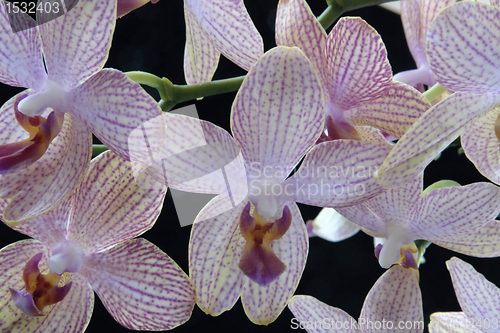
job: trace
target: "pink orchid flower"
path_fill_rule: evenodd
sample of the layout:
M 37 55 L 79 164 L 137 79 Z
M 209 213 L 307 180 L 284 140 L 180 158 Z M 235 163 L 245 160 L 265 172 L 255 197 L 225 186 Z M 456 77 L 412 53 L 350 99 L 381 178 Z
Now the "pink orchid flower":
M 104 144 L 123 158 L 128 160 L 129 136 L 134 128 L 161 114 L 159 106 L 140 86 L 129 79 L 123 73 L 113 69 L 101 69 L 107 59 L 116 20 L 116 1 L 81 0 L 75 7 L 67 13 L 38 27 L 13 33 L 4 6 L 0 6 L 0 82 L 14 86 L 29 88 L 5 103 L 0 109 L 0 197 L 10 199 L 2 217 L 7 221 L 19 221 L 44 214 L 66 199 L 83 177 L 91 156 L 91 132 L 95 134 Z M 161 138 L 164 133 L 164 123 L 148 130 L 157 134 L 156 138 Z M 152 141 L 153 147 L 162 143 Z
M 326 133 L 322 140 L 339 139 L 360 139 L 355 126 L 371 126 L 399 139 L 406 131 L 430 106 L 429 102 L 416 90 L 404 84 L 393 81 L 391 68 L 387 58 L 387 52 L 380 36 L 373 28 L 360 18 L 341 18 L 328 35 L 321 26 L 304 0 L 281 0 L 278 6 L 276 22 L 276 41 L 278 45 L 297 46 L 303 51 L 312 63 L 319 77 L 325 96 Z
M 201 83 L 210 81 L 217 67 L 221 52 L 226 58 L 247 71 L 256 62 L 263 53 L 263 41 L 246 10 L 243 0 L 184 0 L 184 9 L 186 25 L 186 44 L 184 58 L 184 68 L 186 83 L 191 84 Z
M 498 125 L 500 112 L 500 83 L 499 79 L 500 57 L 500 1 L 496 0 L 491 5 L 465 1 L 446 8 L 433 21 L 427 35 L 427 55 L 431 69 L 437 81 L 446 88 L 457 92 L 430 109 L 417 121 L 399 141 L 378 172 L 378 182 L 388 188 L 402 186 L 418 176 L 433 159 L 437 155 L 458 137 L 462 134 L 462 145 L 467 156 L 484 176 L 496 183 L 500 184 L 500 146 Z
M 20 241 L 7 246 L 0 251 L 0 331 L 15 331 L 21 328 L 25 331 L 50 332 L 83 332 L 90 321 L 94 302 L 94 290 L 114 319 L 127 328 L 138 330 L 164 330 L 176 327 L 189 319 L 195 302 L 194 288 L 190 280 L 178 265 L 156 246 L 144 239 L 132 239 L 152 227 L 161 211 L 166 192 L 166 187 L 158 187 L 153 179 L 143 178 L 141 188 L 135 182 L 130 164 L 111 152 L 105 152 L 93 160 L 86 175 L 80 185 L 70 197 L 54 210 L 40 217 L 24 221 L 13 229 L 35 238 Z M 3 212 L 8 202 L 1 199 L 0 207 Z

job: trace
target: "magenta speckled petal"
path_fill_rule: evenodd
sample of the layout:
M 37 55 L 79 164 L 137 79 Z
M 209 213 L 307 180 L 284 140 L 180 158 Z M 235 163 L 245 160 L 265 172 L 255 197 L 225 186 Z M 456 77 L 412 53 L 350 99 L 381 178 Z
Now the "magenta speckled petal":
M 283 237 L 274 241 L 271 245 L 273 251 L 277 256 L 287 267 L 285 271 L 276 280 L 266 287 L 261 286 L 245 277 L 242 292 L 242 301 L 245 312 L 250 320 L 255 323 L 261 325 L 266 325 L 274 321 L 280 314 L 283 310 L 296 289 L 305 266 L 308 250 L 308 236 L 306 228 L 297 205 L 294 202 L 288 205 L 292 214 L 292 223 L 290 227 Z
M 460 234 L 467 234 L 485 225 L 495 218 L 500 212 L 500 187 L 494 185 L 490 183 L 479 182 L 468 185 L 434 189 L 427 193 L 421 201 L 411 224 L 409 224 L 409 230 L 421 239 L 426 239 L 430 241 L 439 240 L 446 242 L 448 237 L 454 237 Z
M 33 332 L 78 333 L 84 331 L 88 324 L 93 310 L 94 300 L 94 293 L 90 286 L 80 274 L 63 275 L 63 283 L 66 284 L 72 281 L 72 285 L 70 291 L 62 301 L 45 309 L 46 315 L 39 317 L 29 317 L 23 314 L 13 303 L 10 297 L 9 287 L 19 290 L 23 288 L 22 272 L 27 261 L 37 253 L 43 252 L 44 254 L 40 267 L 42 271 L 46 268 L 45 261 L 49 255 L 49 249 L 36 240 L 30 239 L 14 243 L 0 250 L 1 271 L 0 276 L 0 330 L 11 332 Z
M 238 268 L 245 241 L 241 234 L 239 227 L 239 219 L 247 201 L 235 208 L 213 218 L 213 211 L 217 212 L 222 198 L 218 196 L 208 203 L 198 215 L 192 228 L 189 246 L 189 275 L 192 280 L 196 290 L 196 298 L 198 306 L 206 313 L 216 316 L 232 308 L 240 296 L 245 274 Z
M 40 33 L 42 40 L 44 56 L 49 78 L 65 89 L 70 90 L 101 69 L 107 59 L 116 20 L 116 1 L 80 0 L 76 6 L 67 13 L 39 26 Z
M 392 148 L 389 144 L 376 142 L 365 142 L 349 140 L 334 140 L 315 145 L 305 158 L 298 171 L 282 184 L 286 194 L 290 196 L 291 200 L 307 204 L 323 207 L 339 207 L 359 203 L 383 192 L 383 188 L 375 182 L 374 173 L 382 163 Z
M 480 116 L 469 129 L 464 132 L 461 138 L 463 147 L 466 155 L 472 161 L 476 167 L 482 174 L 493 182 L 500 184 L 500 141 L 495 132 L 495 125 L 497 120 L 500 115 L 500 107 L 496 107 Z
M 195 302 L 194 288 L 188 277 L 176 263 L 162 251 L 147 240 L 139 238 L 130 240 L 115 246 L 108 250 L 92 254 L 80 271 L 82 275 L 86 277 L 111 315 L 122 325 L 130 329 L 141 330 L 166 330 L 171 329 L 185 322 L 190 318 Z
M 328 332 L 343 333 L 356 333 L 360 332 L 356 327 L 357 321 L 344 311 L 338 308 L 332 307 L 310 296 L 300 295 L 295 295 L 289 302 L 288 307 L 298 321 L 301 322 L 325 323 L 322 326 L 316 325 L 307 328 L 307 333 L 324 333 Z M 334 331 L 330 328 L 336 323 L 342 323 L 342 328 L 336 327 Z M 292 323 L 292 328 L 296 326 Z M 326 318 L 328 321 L 324 322 Z
M 436 79 L 443 86 L 454 91 L 464 91 L 474 93 L 500 92 L 500 8 L 491 6 L 485 4 L 466 1 L 447 8 L 433 21 L 427 35 L 427 57 Z
M 267 52 L 248 73 L 234 101 L 231 116 L 231 127 L 233 135 L 241 147 L 243 156 L 247 164 L 255 170 L 262 171 L 265 167 L 273 173 L 273 168 L 278 168 L 286 176 L 300 160 L 309 148 L 317 141 L 324 127 L 324 106 L 322 91 L 316 74 L 309 61 L 299 49 L 280 46 Z
M 381 322 L 384 320 L 387 322 L 392 322 L 394 328 L 397 328 L 400 322 L 407 323 L 423 322 L 423 317 L 422 298 L 417 279 L 412 270 L 399 265 L 395 265 L 381 276 L 374 285 L 366 297 L 360 316 L 359 323 L 371 321 L 374 322 Z M 408 329 L 402 330 L 395 330 L 399 332 L 414 333 L 422 333 L 424 328 L 417 325 L 413 325 Z M 366 323 L 365 326 L 360 325 L 361 331 L 372 332 L 376 332 L 367 328 Z
M 186 24 L 186 42 L 184 54 L 184 67 L 185 79 L 187 84 L 196 84 L 211 81 L 213 75 L 217 67 L 220 57 L 220 53 L 210 40 L 203 30 L 197 22 L 188 6 L 184 6 L 184 12 Z
M 495 257 L 500 256 L 500 222 L 496 220 L 492 220 L 487 224 L 479 229 L 462 234 L 457 235 L 454 237 L 447 237 L 446 241 L 434 240 L 433 243 L 437 245 L 459 253 L 462 253 L 470 256 L 479 257 Z
M 28 138 L 29 136 L 28 132 L 23 129 L 20 125 L 16 119 L 14 109 L 14 102 L 19 95 L 23 95 L 27 94 L 29 95 L 34 93 L 33 90 L 26 90 L 14 96 L 2 105 L 0 109 L 0 144 L 4 144 L 21 141 Z
M 423 115 L 431 106 L 427 99 L 421 93 L 405 84 L 395 82 L 388 86 L 385 91 L 384 96 L 355 106 L 345 112 L 345 118 L 354 125 L 363 126 L 371 126 L 379 129 L 384 132 L 397 138 L 401 138 L 415 121 Z
M 500 0 L 490 0 L 491 5 L 494 6 L 500 7 Z
M 165 129 L 163 121 L 161 110 L 155 100 L 142 89 L 140 85 L 132 81 L 122 72 L 112 69 L 104 69 L 94 75 L 71 92 L 72 108 L 68 111 L 83 120 L 96 136 L 109 148 L 124 159 L 129 160 L 129 151 L 135 148 L 128 146 L 137 141 L 128 139 L 134 129 L 148 122 L 150 127 L 145 129 L 148 136 L 149 144 L 153 152 L 159 152 L 165 138 Z
M 481 320 L 484 326 L 486 320 L 490 321 L 498 316 L 500 312 L 500 289 L 475 270 L 474 267 L 458 258 L 453 257 L 446 263 L 451 276 L 452 281 L 458 301 L 463 311 L 468 318 L 473 319 L 475 323 Z
M 37 29 L 28 29 L 13 33 L 5 8 L 5 4 L 0 5 L 0 43 L 1 47 L 0 58 L 0 82 L 13 86 L 24 87 L 38 89 L 42 87 L 47 77 L 44 67 L 41 50 L 41 43 Z
M 401 1 L 401 18 L 407 43 L 411 53 L 417 65 L 417 67 L 427 62 L 425 54 L 425 42 L 426 30 L 423 36 L 424 40 L 422 44 L 421 40 L 422 28 L 420 5 L 419 7 L 419 1 L 414 0 Z
M 72 118 L 70 114 L 65 114 L 63 126 L 60 133 L 52 142 L 43 156 L 27 168 L 15 174 L 0 176 L 0 196 L 12 199 L 4 212 L 5 222 L 13 222 L 36 217 L 51 210 L 66 199 L 83 178 L 91 156 L 91 134 L 86 126 L 76 118 Z
M 429 331 L 431 333 L 485 333 L 479 329 L 474 326 L 474 322 L 469 319 L 463 312 L 437 312 L 430 315 Z M 461 327 L 461 323 L 465 326 L 469 322 L 471 324 L 467 327 Z
M 385 46 L 379 34 L 361 18 L 341 18 L 329 34 L 325 51 L 328 56 L 328 66 L 326 70 L 326 81 L 330 83 L 327 88 L 330 100 L 339 110 L 346 110 L 360 103 L 377 98 L 382 97 L 385 93 L 386 86 L 392 83 L 392 71 L 387 56 Z
M 291 47 L 299 47 L 310 60 L 319 76 L 323 87 L 326 83 L 323 73 L 326 60 L 325 48 L 327 35 L 314 15 L 305 0 L 281 0 L 278 5 L 275 27 L 277 45 L 281 45 Z
M 413 124 L 408 131 L 398 142 L 380 168 L 377 177 L 378 183 L 388 188 L 403 186 L 418 176 L 433 159 L 437 155 L 455 139 L 463 133 L 475 117 L 488 110 L 500 103 L 500 95 L 488 94 L 481 95 L 462 93 L 455 93 L 427 111 L 424 115 Z
M 189 8 L 193 17 L 206 35 L 219 51 L 227 58 L 245 70 L 249 70 L 252 65 L 256 62 L 263 53 L 263 41 L 246 10 L 243 0 L 225 0 L 221 1 L 213 0 L 184 0 L 184 5 Z
M 130 163 L 125 161 L 110 151 L 100 155 L 91 162 L 88 172 L 74 196 L 75 205 L 71 213 L 71 222 L 69 226 L 68 239 L 76 243 L 87 253 L 96 252 L 137 236 L 151 228 L 160 214 L 166 192 L 166 187 L 154 187 L 155 180 L 151 179 L 145 180 L 150 182 L 151 186 L 139 187 L 133 176 Z

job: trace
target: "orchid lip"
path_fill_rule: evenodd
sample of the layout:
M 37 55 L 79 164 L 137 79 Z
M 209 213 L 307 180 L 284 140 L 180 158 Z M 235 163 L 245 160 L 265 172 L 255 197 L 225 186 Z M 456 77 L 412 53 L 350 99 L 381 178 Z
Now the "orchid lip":
M 84 253 L 81 248 L 77 245 L 69 241 L 65 241 L 54 248 L 52 252 L 53 255 L 48 259 L 47 264 L 49 267 L 51 273 L 62 274 L 65 272 L 69 272 L 74 273 L 79 271 L 82 265 L 84 257 Z

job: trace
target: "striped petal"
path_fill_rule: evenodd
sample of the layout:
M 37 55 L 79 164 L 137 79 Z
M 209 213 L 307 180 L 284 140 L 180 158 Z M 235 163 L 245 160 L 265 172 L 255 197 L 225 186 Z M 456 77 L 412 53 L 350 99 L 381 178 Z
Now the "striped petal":
M 340 214 L 334 208 L 323 208 L 316 218 L 312 222 L 312 234 L 331 242 L 336 242 L 341 241 L 350 237 L 357 233 L 360 230 L 358 226 Z M 307 223 L 308 227 L 310 222 Z
M 63 280 L 64 285 L 72 281 L 71 289 L 64 299 L 52 307 L 46 307 L 46 316 L 31 317 L 24 314 L 13 304 L 8 287 L 19 290 L 23 288 L 22 272 L 27 261 L 37 253 L 44 252 L 43 263 L 49 257 L 49 249 L 36 240 L 28 239 L 11 244 L 0 251 L 0 261 L 2 265 L 0 279 L 0 330 L 7 332 L 20 333 L 42 332 L 75 333 L 84 331 L 88 324 L 93 310 L 94 300 L 94 294 L 91 287 L 80 274 L 63 275 Z M 46 268 L 45 262 L 39 267 Z
M 475 3 L 466 1 L 446 8 L 432 23 L 427 36 L 427 56 L 437 81 L 445 87 L 454 91 L 464 91 L 475 93 L 500 92 L 500 8 L 479 3 Z
M 421 10 L 418 0 L 409 0 L 401 2 L 401 18 L 407 43 L 411 53 L 418 67 L 427 62 L 425 54 L 425 42 L 426 30 L 422 36 Z
M 434 240 L 433 243 L 437 245 L 459 253 L 462 253 L 470 256 L 481 257 L 495 257 L 500 256 L 500 221 L 494 220 L 477 230 L 471 231 L 467 233 L 458 235 L 454 237 L 450 237 L 445 241 Z
M 167 188 L 154 188 L 155 181 L 151 179 L 143 180 L 151 182 L 151 186 L 138 186 L 133 176 L 130 163 L 125 161 L 118 156 L 111 152 L 105 152 L 92 160 L 87 174 L 74 195 L 74 206 L 71 214 L 68 235 L 68 239 L 74 241 L 87 253 L 97 252 L 142 234 L 153 226 L 161 211 Z
M 193 17 L 204 32 L 219 51 L 227 58 L 245 70 L 249 70 L 252 65 L 259 59 L 263 52 L 263 43 L 262 38 L 257 30 L 248 14 L 244 5 L 243 0 L 225 0 L 221 1 L 213 0 L 198 1 L 194 0 L 185 0 L 184 4 L 191 12 Z
M 185 79 L 187 84 L 195 84 L 212 81 L 211 80 L 219 62 L 220 53 L 207 36 L 196 20 L 188 6 L 184 5 L 184 12 L 186 24 L 186 42 L 184 54 L 184 67 Z
M 276 37 L 276 44 L 291 47 L 295 46 L 300 48 L 311 62 L 318 75 L 323 86 L 326 85 L 324 74 L 324 66 L 326 62 L 326 57 L 325 48 L 327 35 L 322 27 L 312 12 L 305 0 L 280 0 L 276 15 L 275 31 Z
M 129 150 L 138 150 L 131 145 L 141 145 L 135 140 L 130 137 L 135 129 L 142 125 L 149 126 L 145 130 L 149 140 L 149 144 L 153 152 L 159 152 L 165 137 L 165 128 L 162 117 L 157 117 L 162 114 L 157 102 L 138 85 L 121 72 L 113 69 L 105 69 L 94 75 L 75 89 L 70 92 L 72 103 L 71 113 L 83 120 L 96 136 L 111 150 L 124 159 L 129 160 Z M 141 139 L 144 140 L 141 130 Z
M 431 106 L 427 99 L 421 93 L 405 84 L 399 83 L 392 83 L 385 91 L 384 96 L 355 106 L 347 111 L 345 116 L 352 124 L 360 126 L 371 126 L 379 129 L 384 132 L 397 138 L 401 138 L 415 121 L 423 115 Z
M 113 318 L 122 325 L 130 329 L 141 330 L 167 330 L 179 326 L 190 318 L 195 302 L 195 295 L 193 286 L 188 277 L 176 263 L 166 254 L 147 240 L 138 238 L 126 241 L 108 250 L 92 254 L 80 271 L 82 275 L 86 277 Z
M 496 217 L 500 211 L 500 187 L 494 185 L 490 183 L 474 183 L 466 186 L 459 186 L 435 189 L 426 194 L 414 215 L 412 223 L 408 226 L 409 230 L 419 238 L 431 241 L 447 241 L 449 237 L 454 238 L 461 234 L 466 235 L 484 226 Z
M 1 47 L 0 58 L 0 82 L 13 86 L 26 87 L 38 90 L 43 86 L 47 76 L 45 72 L 42 58 L 41 43 L 37 29 L 30 29 L 14 32 L 8 17 L 5 4 L 0 7 L 0 43 Z M 12 15 L 13 20 L 16 16 Z
M 383 42 L 380 36 L 373 28 L 360 18 L 341 18 L 327 37 L 326 54 L 329 54 L 325 80 L 330 83 L 327 88 L 330 102 L 334 105 L 334 109 L 346 110 L 360 103 L 381 97 L 385 94 L 386 86 L 392 83 L 392 71 L 387 58 L 387 53 Z
M 196 301 L 201 310 L 210 315 L 216 316 L 232 308 L 240 296 L 244 279 L 244 275 L 238 266 L 245 242 L 239 229 L 239 220 L 244 207 L 248 201 L 243 202 L 237 207 L 220 214 L 218 206 L 223 198 L 219 196 L 213 199 L 198 215 L 192 227 L 189 248 L 189 275 L 192 280 L 196 290 Z
M 321 207 L 337 207 L 356 204 L 382 193 L 384 189 L 376 183 L 373 174 L 382 163 L 391 149 L 390 144 L 377 142 L 365 142 L 349 140 L 334 140 L 315 145 L 305 158 L 297 172 L 282 184 L 286 194 L 294 201 Z
M 500 312 L 500 289 L 486 279 L 483 275 L 479 273 L 469 264 L 454 256 L 446 263 L 451 276 L 452 281 L 459 304 L 466 316 L 476 322 L 480 321 L 484 327 L 486 322 L 496 318 Z M 492 332 L 497 331 L 495 328 L 490 330 L 483 330 L 486 332 Z
M 322 323 L 322 325 L 315 325 L 307 328 L 307 333 L 322 333 L 326 332 L 347 333 L 352 333 L 359 332 L 356 320 L 344 311 L 338 308 L 332 307 L 310 296 L 298 295 L 291 298 L 288 306 L 298 322 L 295 322 L 292 318 L 292 329 L 301 322 L 305 322 Z M 328 322 L 324 320 L 328 318 Z
M 484 332 L 474 326 L 474 322 L 469 319 L 463 312 L 437 312 L 430 315 L 429 332 L 432 333 L 481 333 Z
M 0 109 L 0 144 L 6 144 L 21 141 L 27 139 L 29 136 L 28 132 L 22 128 L 16 119 L 14 109 L 14 102 L 18 96 L 26 94 L 32 94 L 35 92 L 32 90 L 26 90 L 14 96 L 2 105 Z
M 479 171 L 486 177 L 495 183 L 500 184 L 500 141 L 496 134 L 496 124 L 497 120 L 500 115 L 500 107 L 496 107 L 480 116 L 469 129 L 464 132 L 461 139 L 464 150 L 467 156 L 474 164 Z
M 17 173 L 0 176 L 0 196 L 12 199 L 4 212 L 5 222 L 14 222 L 36 217 L 53 209 L 69 196 L 74 189 L 80 182 L 84 175 L 91 157 L 91 135 L 87 127 L 78 118 L 72 118 L 70 114 L 65 114 L 62 130 L 52 142 L 42 157 L 27 168 Z
M 479 95 L 460 93 L 455 93 L 427 111 L 424 115 L 413 124 L 392 150 L 378 171 L 377 182 L 387 188 L 403 186 L 418 176 L 433 159 L 440 152 L 465 131 L 475 117 L 500 103 L 500 95 L 487 94 Z
M 411 269 L 404 268 L 400 265 L 395 265 L 384 273 L 376 282 L 368 294 L 366 298 L 358 321 L 361 329 L 365 332 L 379 332 L 366 324 L 370 321 L 373 322 L 391 322 L 394 328 L 393 332 L 418 333 L 423 332 L 423 316 L 422 299 L 420 290 L 417 279 Z M 417 324 L 402 330 L 397 326 L 401 323 L 422 323 L 421 327 Z M 389 327 L 388 323 L 385 327 Z
M 292 214 L 292 223 L 290 227 L 283 237 L 274 241 L 271 245 L 273 251 L 282 262 L 287 266 L 285 272 L 280 275 L 276 280 L 266 287 L 261 286 L 245 277 L 241 296 L 244 309 L 248 317 L 253 323 L 261 325 L 266 325 L 275 321 L 285 307 L 295 291 L 302 275 L 305 265 L 308 252 L 308 236 L 306 228 L 297 204 L 293 203 L 288 205 Z
M 322 92 L 317 76 L 311 64 L 299 49 L 280 46 L 267 52 L 248 73 L 234 101 L 231 117 L 231 129 L 236 140 L 241 146 L 244 159 L 248 165 L 255 166 L 255 170 L 262 171 L 266 168 L 275 174 L 274 170 L 279 169 L 284 176 L 280 181 L 284 179 L 305 154 L 308 148 L 314 144 L 319 137 L 324 125 L 324 108 Z
M 66 90 L 72 89 L 103 67 L 107 59 L 116 20 L 116 1 L 80 0 L 75 8 L 63 15 L 39 26 L 40 35 L 42 39 L 44 56 L 49 78 L 58 84 Z
M 357 225 L 366 233 L 374 237 L 381 238 L 385 238 L 386 230 L 386 226 L 385 221 L 381 220 L 368 206 L 362 203 L 360 204 L 345 207 L 337 208 L 336 209 L 340 214 Z

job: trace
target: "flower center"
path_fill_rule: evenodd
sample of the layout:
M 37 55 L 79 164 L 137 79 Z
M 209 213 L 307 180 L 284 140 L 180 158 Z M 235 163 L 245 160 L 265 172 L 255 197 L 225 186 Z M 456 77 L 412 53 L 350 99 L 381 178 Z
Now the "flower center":
M 66 91 L 61 87 L 53 81 L 47 80 L 44 87 L 42 91 L 35 94 L 29 96 L 24 99 L 19 103 L 18 108 L 20 112 L 30 117 L 42 114 L 46 108 L 50 107 L 60 112 L 64 112 L 65 107 L 65 103 Z
M 46 274 L 41 274 L 38 265 L 42 257 L 42 253 L 38 253 L 27 262 L 23 271 L 23 280 L 26 286 L 20 291 L 9 288 L 14 302 L 14 305 L 23 311 L 26 315 L 33 316 L 38 316 L 43 315 L 43 307 L 54 304 L 63 300 L 71 288 L 72 281 L 62 287 L 57 286 L 62 275 L 54 273 Z
M 255 282 L 262 286 L 267 286 L 281 275 L 286 270 L 286 265 L 276 256 L 271 247 L 272 242 L 281 238 L 289 228 L 292 220 L 292 216 L 289 208 L 285 205 L 281 219 L 270 222 L 257 212 L 253 205 L 250 201 L 243 211 L 240 218 L 240 230 L 246 242 L 239 265 L 239 267 L 245 275 Z
M 387 240 L 380 250 L 379 256 L 378 257 L 380 266 L 384 268 L 389 268 L 393 264 L 397 263 L 400 259 L 402 254 L 401 249 L 403 246 L 411 243 L 414 241 L 414 237 L 413 237 L 400 228 L 396 227 L 387 228 L 387 233 L 388 235 Z
M 65 272 L 69 272 L 73 273 L 78 272 L 82 264 L 84 258 L 84 254 L 80 247 L 73 243 L 69 241 L 65 241 L 57 246 L 52 250 L 52 256 L 48 259 L 47 264 L 49 267 L 51 273 L 61 274 Z

